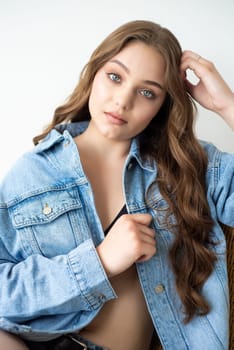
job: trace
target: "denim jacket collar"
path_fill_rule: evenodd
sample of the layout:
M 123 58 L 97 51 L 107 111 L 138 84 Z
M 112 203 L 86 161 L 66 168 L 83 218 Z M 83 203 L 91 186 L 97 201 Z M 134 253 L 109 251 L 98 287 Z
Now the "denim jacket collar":
M 96 250 L 96 246 L 104 239 L 104 232 L 95 205 L 95 201 L 91 185 L 83 172 L 74 137 L 85 129 L 85 123 L 72 123 L 53 130 L 33 150 L 26 153 L 19 159 L 1 184 L 0 193 L 0 328 L 18 334 L 27 339 L 37 341 L 48 340 L 65 333 L 81 330 L 94 319 L 105 303 L 117 297 Z M 234 156 L 220 151 L 212 145 L 207 143 L 202 144 L 209 160 L 206 176 L 207 197 L 214 224 L 210 238 L 216 243 L 213 247 L 217 257 L 213 273 L 208 278 L 202 290 L 203 295 L 211 306 L 211 311 L 205 316 L 196 316 L 189 324 L 184 324 L 181 301 L 174 285 L 174 274 L 168 259 L 171 245 L 174 239 L 174 235 L 165 224 L 165 217 L 168 204 L 161 194 L 155 176 L 153 162 L 143 159 L 140 155 L 137 137 L 132 142 L 123 173 L 122 180 L 124 197 L 129 214 L 148 213 L 152 218 L 151 226 L 154 231 L 157 244 L 157 252 L 150 260 L 136 263 L 137 272 L 149 312 L 163 347 L 168 350 L 174 350 L 176 341 L 176 348 L 182 350 L 218 349 L 228 350 L 228 323 L 229 311 L 228 288 L 228 276 L 226 266 L 226 241 L 219 222 L 234 227 Z M 174 215 L 169 215 L 166 220 L 173 225 L 175 221 Z
M 61 124 L 57 126 L 39 143 L 35 149 L 35 153 L 40 153 L 45 151 L 49 149 L 59 142 L 63 142 L 67 139 L 71 139 L 80 134 L 86 129 L 88 125 L 88 121 L 81 121 L 83 122 L 78 122 L 67 124 Z M 130 149 L 129 154 L 127 160 L 127 164 L 131 163 L 132 159 L 135 158 L 137 162 L 142 169 L 147 170 L 151 172 L 156 172 L 156 164 L 152 159 L 148 158 L 143 158 L 140 153 L 139 140 L 137 137 L 132 140 Z

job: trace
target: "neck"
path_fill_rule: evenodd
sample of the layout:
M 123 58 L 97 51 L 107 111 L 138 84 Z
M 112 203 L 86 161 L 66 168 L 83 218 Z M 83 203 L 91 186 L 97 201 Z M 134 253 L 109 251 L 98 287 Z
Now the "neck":
M 103 158 L 107 161 L 110 160 L 125 159 L 129 151 L 130 146 L 131 142 L 130 140 L 117 140 L 108 138 L 101 134 L 96 132 L 93 128 L 89 126 L 84 133 L 75 138 L 75 141 L 78 146 L 80 151 L 81 151 L 88 156 Z

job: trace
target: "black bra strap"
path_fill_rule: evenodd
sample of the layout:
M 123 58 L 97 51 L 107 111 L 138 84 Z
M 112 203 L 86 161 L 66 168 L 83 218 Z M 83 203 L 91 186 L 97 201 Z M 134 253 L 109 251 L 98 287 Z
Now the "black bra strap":
M 106 235 L 112 227 L 114 224 L 118 219 L 118 218 L 124 214 L 125 214 L 129 213 L 127 211 L 126 205 L 124 205 L 120 211 L 116 216 L 114 219 L 104 232 L 105 234 Z

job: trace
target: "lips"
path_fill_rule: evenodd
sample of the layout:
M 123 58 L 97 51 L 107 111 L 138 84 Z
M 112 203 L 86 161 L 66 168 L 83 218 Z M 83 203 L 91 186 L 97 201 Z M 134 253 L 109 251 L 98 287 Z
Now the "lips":
M 118 114 L 119 113 L 111 112 L 105 112 L 105 114 L 109 121 L 114 124 L 118 125 L 122 125 L 127 123 L 127 121 L 123 118 L 124 117 Z

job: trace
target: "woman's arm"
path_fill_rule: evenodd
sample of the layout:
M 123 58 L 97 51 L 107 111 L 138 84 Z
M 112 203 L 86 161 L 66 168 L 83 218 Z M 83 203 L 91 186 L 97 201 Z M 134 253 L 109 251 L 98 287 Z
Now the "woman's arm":
M 209 61 L 195 53 L 191 51 L 184 51 L 181 61 L 181 70 L 182 76 L 185 81 L 188 91 L 191 95 L 199 104 L 208 109 L 216 113 L 222 117 L 230 127 L 234 130 L 234 94 L 230 88 L 220 75 L 213 63 Z M 199 79 L 198 84 L 194 85 L 187 79 L 186 74 L 186 69 L 191 69 Z
M 0 328 L 14 332 L 15 329 L 20 332 L 37 330 L 39 332 L 61 331 L 64 328 L 71 328 L 75 325 L 77 329 L 82 328 L 84 324 L 93 318 L 106 301 L 115 297 L 115 295 L 98 257 L 95 247 L 91 239 L 86 240 L 66 255 L 60 255 L 50 258 L 44 256 L 40 254 L 34 254 L 24 258 L 22 257 L 23 251 L 17 243 L 17 235 L 11 224 L 10 218 L 7 214 L 7 209 L 2 207 L 0 210 L 0 287 Z

